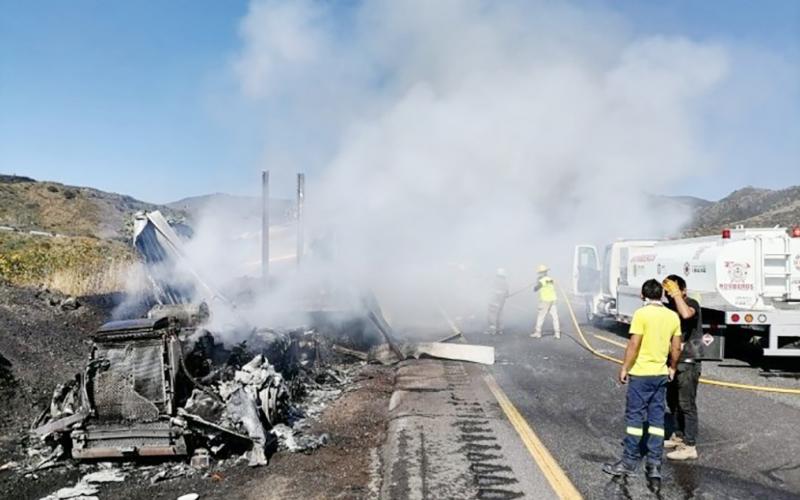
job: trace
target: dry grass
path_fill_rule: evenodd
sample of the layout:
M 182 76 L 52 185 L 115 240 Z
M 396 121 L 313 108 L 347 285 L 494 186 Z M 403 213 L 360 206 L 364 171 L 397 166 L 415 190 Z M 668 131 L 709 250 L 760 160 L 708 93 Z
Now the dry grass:
M 42 283 L 47 288 L 71 295 L 81 296 L 97 294 L 108 294 L 123 290 L 126 286 L 126 281 L 131 263 L 124 261 L 112 261 L 96 268 L 89 267 L 60 269 L 45 277 Z
M 116 242 L 83 237 L 60 237 L 52 238 L 14 233 L 0 234 L 0 276 L 13 284 L 21 286 L 44 286 L 70 295 L 81 296 L 111 293 L 124 290 L 133 272 L 135 262 L 132 251 L 124 244 Z

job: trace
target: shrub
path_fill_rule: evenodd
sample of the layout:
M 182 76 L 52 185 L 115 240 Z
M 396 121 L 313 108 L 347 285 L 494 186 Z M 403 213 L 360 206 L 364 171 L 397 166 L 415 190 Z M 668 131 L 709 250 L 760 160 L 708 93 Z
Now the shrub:
M 128 276 L 128 270 L 134 262 L 133 254 L 129 248 L 122 244 L 115 242 L 79 237 L 36 238 L 27 235 L 9 234 L 0 236 L 0 277 L 14 284 L 22 286 L 36 286 L 43 285 L 67 294 L 79 296 L 108 293 L 123 290 Z

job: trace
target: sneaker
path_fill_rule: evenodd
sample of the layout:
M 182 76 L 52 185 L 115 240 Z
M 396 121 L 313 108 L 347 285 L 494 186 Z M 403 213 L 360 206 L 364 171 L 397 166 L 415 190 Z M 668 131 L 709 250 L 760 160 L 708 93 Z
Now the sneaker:
M 530 337 L 535 338 L 541 338 L 542 336 L 540 332 L 535 332 L 531 334 Z
M 673 433 L 671 437 L 664 441 L 663 445 L 664 449 L 669 449 L 669 450 L 677 448 L 684 443 L 683 438 L 680 436 Z
M 614 463 L 607 463 L 603 465 L 602 470 L 605 473 L 617 477 L 622 476 L 626 476 L 635 474 L 636 470 L 636 466 L 634 465 L 632 466 L 628 464 L 623 460 L 620 460 Z
M 687 444 L 682 444 L 671 452 L 666 455 L 668 459 L 680 461 L 685 460 L 696 459 L 698 458 L 698 454 L 695 446 L 685 445 Z

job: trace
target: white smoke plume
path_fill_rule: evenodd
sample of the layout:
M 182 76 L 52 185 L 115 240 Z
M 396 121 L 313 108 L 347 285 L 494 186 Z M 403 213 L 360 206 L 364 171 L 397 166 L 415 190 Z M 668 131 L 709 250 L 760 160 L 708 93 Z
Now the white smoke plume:
M 508 268 L 512 289 L 532 280 L 536 264 L 547 263 L 566 286 L 574 243 L 605 242 L 618 237 L 653 237 L 673 233 L 684 221 L 683 216 L 651 205 L 647 194 L 669 192 L 690 174 L 707 168 L 712 153 L 704 149 L 698 129 L 703 102 L 727 76 L 728 56 L 724 48 L 679 37 L 630 35 L 623 19 L 610 12 L 580 8 L 557 2 L 499 2 L 475 0 L 334 2 L 254 0 L 241 24 L 242 48 L 233 65 L 242 91 L 267 122 L 264 168 L 287 177 L 300 170 L 308 173 L 308 222 L 310 234 L 335 234 L 335 273 L 330 279 L 350 281 L 374 289 L 400 320 L 434 311 L 436 302 L 486 297 L 495 268 Z

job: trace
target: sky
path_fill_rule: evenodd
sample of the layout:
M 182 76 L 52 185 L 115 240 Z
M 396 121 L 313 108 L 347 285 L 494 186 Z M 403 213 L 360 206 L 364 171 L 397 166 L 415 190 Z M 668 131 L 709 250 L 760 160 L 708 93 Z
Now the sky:
M 272 169 L 276 195 L 290 197 L 294 171 L 306 171 L 311 176 L 325 168 L 325 155 L 308 155 L 306 165 L 276 165 L 275 156 L 264 150 L 277 140 L 300 142 L 315 140 L 308 130 L 294 129 L 290 110 L 273 101 L 268 107 L 243 91 L 236 64 L 243 49 L 243 20 L 252 6 L 246 1 L 176 0 L 164 2 L 0 0 L 0 172 L 129 194 L 143 200 L 160 203 L 208 193 L 257 194 L 260 170 Z M 625 30 L 644 35 L 682 36 L 694 41 L 720 45 L 732 53 L 731 76 L 703 103 L 697 130 L 701 142 L 717 152 L 706 169 L 675 184 L 667 194 L 687 194 L 715 200 L 744 185 L 777 188 L 800 184 L 800 1 L 717 0 L 691 1 L 579 0 L 573 3 L 586 11 L 611 12 Z M 340 2 L 343 30 L 347 30 L 346 13 L 356 1 Z M 286 114 L 285 127 L 277 126 Z

